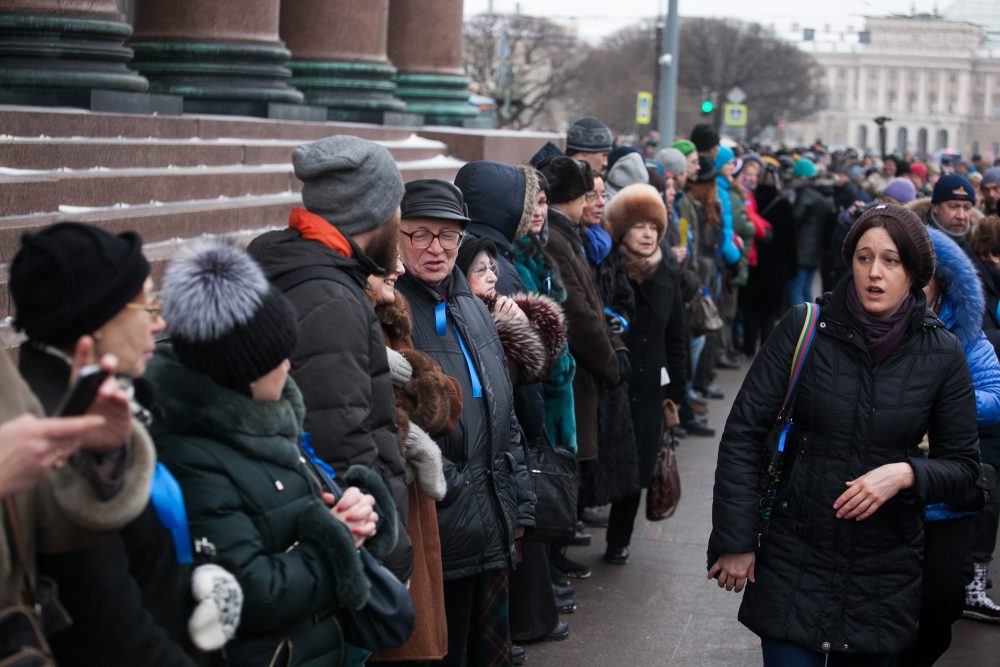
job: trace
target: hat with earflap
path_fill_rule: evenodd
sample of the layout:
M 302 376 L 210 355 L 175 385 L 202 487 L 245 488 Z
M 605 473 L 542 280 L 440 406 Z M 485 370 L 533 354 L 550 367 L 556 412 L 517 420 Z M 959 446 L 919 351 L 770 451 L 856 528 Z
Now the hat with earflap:
M 167 268 L 160 292 L 172 344 L 179 360 L 187 367 L 210 377 L 221 386 L 247 394 L 250 384 L 275 369 L 290 356 L 297 343 L 297 316 L 293 306 L 278 289 L 269 283 L 259 265 L 246 253 L 234 245 L 218 241 L 209 241 L 196 244 L 179 255 Z

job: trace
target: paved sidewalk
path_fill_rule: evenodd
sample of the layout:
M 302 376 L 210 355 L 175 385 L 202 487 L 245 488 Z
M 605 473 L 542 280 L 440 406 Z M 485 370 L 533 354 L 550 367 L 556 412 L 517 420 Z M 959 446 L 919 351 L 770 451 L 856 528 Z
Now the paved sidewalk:
M 578 612 L 562 617 L 570 623 L 571 637 L 564 642 L 527 644 L 528 667 L 668 666 L 685 667 L 760 666 L 759 639 L 735 620 L 741 596 L 723 591 L 705 579 L 705 553 L 711 520 L 711 502 L 718 438 L 688 438 L 682 440 L 678 451 L 683 493 L 676 516 L 659 524 L 638 520 L 627 566 L 610 566 L 600 560 L 604 547 L 604 529 L 592 529 L 595 544 L 587 548 L 571 548 L 569 556 L 593 567 L 593 577 L 576 583 Z M 952 649 L 936 664 L 942 667 L 983 667 L 1000 665 L 1000 627 L 962 619 L 956 624 Z M 745 371 L 720 371 L 718 379 L 727 399 L 711 402 L 710 422 L 719 436 Z M 994 599 L 1000 598 L 1000 551 L 992 569 Z

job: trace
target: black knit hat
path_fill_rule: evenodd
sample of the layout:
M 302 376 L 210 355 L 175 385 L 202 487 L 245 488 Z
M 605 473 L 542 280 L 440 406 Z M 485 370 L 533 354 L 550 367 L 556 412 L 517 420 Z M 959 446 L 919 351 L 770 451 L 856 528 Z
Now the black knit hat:
M 594 186 L 593 174 L 588 164 L 584 162 L 563 156 L 555 156 L 543 160 L 537 167 L 549 182 L 549 203 L 556 204 L 570 202 L 584 195 L 592 190 Z
M 9 283 L 15 311 L 15 324 L 34 340 L 60 346 L 72 345 L 82 336 L 93 332 L 109 321 L 140 293 L 151 268 L 142 254 L 142 240 L 136 233 L 128 232 L 115 236 L 92 225 L 74 222 L 64 222 L 52 225 L 35 234 L 22 235 L 22 246 L 11 264 Z
M 696 124 L 690 135 L 690 141 L 695 145 L 697 152 L 707 152 L 719 144 L 720 140 L 720 136 L 718 132 L 708 124 Z
M 566 147 L 567 153 L 598 153 L 612 151 L 613 138 L 610 130 L 606 124 L 594 117 L 585 117 L 578 120 L 570 126 L 567 132 Z
M 497 248 L 495 243 L 490 239 L 468 235 L 463 241 L 459 249 L 456 259 L 456 265 L 463 274 L 467 275 L 472 264 L 476 256 L 481 252 L 485 252 L 495 261 L 497 257 Z
M 245 393 L 251 383 L 278 367 L 292 352 L 297 342 L 297 319 L 295 309 L 282 293 L 269 283 L 257 263 L 242 250 L 232 245 L 215 241 L 195 245 L 172 262 L 166 272 L 160 293 L 164 304 L 164 314 L 176 354 L 185 366 L 209 376 L 221 386 Z

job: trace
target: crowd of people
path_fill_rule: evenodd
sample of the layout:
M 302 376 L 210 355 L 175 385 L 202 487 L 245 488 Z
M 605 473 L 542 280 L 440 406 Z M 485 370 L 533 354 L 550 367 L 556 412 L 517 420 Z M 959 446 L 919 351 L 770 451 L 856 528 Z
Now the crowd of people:
M 387 148 L 343 134 L 301 145 L 292 154 L 304 205 L 291 211 L 287 228 L 260 235 L 245 249 L 214 239 L 181 250 L 156 285 L 137 234 L 66 221 L 23 236 L 9 279 L 15 324 L 25 335 L 16 367 L 0 354 L 0 498 L 0 613 L 0 635 L 0 661 L 21 651 L 61 665 L 284 666 L 396 664 L 491 667 L 525 663 L 532 642 L 566 640 L 575 603 L 573 581 L 593 576 L 572 550 L 593 540 L 587 526 L 607 526 L 604 561 L 626 567 L 637 515 L 664 439 L 716 435 L 706 422 L 711 400 L 724 398 L 714 374 L 754 359 L 721 439 L 707 572 L 723 588 L 746 592 L 739 618 L 762 638 L 765 664 L 930 665 L 946 650 L 959 615 L 1000 623 L 1000 608 L 986 592 L 1000 506 L 985 490 L 988 464 L 1000 465 L 1000 216 L 1000 168 L 946 172 L 905 158 L 881 160 L 814 147 L 793 152 L 729 145 L 707 124 L 665 147 L 619 145 L 602 121 L 587 116 L 569 127 L 564 150 L 548 143 L 525 164 L 467 162 L 453 180 L 404 180 Z M 792 353 L 817 279 L 822 283 L 817 341 L 804 366 L 792 412 L 794 442 L 771 528 L 762 542 L 757 521 L 762 456 L 785 393 Z M 371 559 L 407 588 L 413 620 L 407 641 L 371 648 L 356 615 L 386 619 Z M 559 452 L 574 483 L 565 508 L 543 502 L 537 460 Z M 67 407 L 93 374 L 104 379 L 75 413 Z M 664 405 L 677 408 L 678 424 L 664 423 Z

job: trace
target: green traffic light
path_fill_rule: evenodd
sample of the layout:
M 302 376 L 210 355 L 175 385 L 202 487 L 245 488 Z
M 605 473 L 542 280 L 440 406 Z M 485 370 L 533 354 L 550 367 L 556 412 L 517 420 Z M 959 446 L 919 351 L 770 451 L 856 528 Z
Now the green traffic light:
M 701 103 L 701 111 L 706 114 L 711 113 L 714 109 L 714 103 L 710 100 L 706 100 Z

